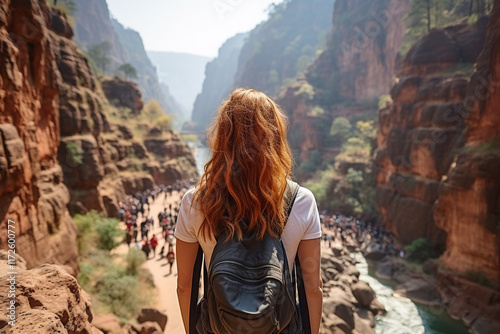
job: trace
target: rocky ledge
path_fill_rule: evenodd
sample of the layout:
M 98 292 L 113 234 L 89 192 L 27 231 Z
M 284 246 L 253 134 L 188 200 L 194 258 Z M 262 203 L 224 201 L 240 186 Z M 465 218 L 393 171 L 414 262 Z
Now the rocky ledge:
M 323 254 L 321 262 L 322 268 L 322 276 L 324 285 L 323 289 L 324 293 L 323 316 L 321 328 L 321 334 L 339 333 L 354 334 L 360 333 L 367 334 L 376 333 L 373 329 L 375 324 L 374 319 L 376 315 L 386 313 L 385 308 L 378 300 L 375 293 L 367 282 L 359 280 L 360 273 L 355 266 L 356 262 L 350 255 L 349 249 L 336 246 L 329 250 L 323 250 Z
M 72 268 L 49 264 L 44 264 L 29 270 L 26 269 L 26 261 L 20 256 L 16 255 L 16 275 L 12 276 L 7 265 L 8 252 L 0 250 L 0 280 L 6 283 L 8 278 L 15 279 L 15 290 L 10 290 L 10 284 L 0 284 L 0 296 L 9 296 L 0 300 L 0 306 L 2 310 L 9 310 L 10 306 L 14 312 L 0 312 L 0 333 L 6 334 L 25 333 L 93 334 L 158 334 L 163 333 L 167 323 L 167 316 L 158 310 L 150 308 L 143 309 L 135 320 L 122 327 L 118 317 L 108 314 L 94 316 L 90 296 L 80 287 L 76 279 L 67 272 Z

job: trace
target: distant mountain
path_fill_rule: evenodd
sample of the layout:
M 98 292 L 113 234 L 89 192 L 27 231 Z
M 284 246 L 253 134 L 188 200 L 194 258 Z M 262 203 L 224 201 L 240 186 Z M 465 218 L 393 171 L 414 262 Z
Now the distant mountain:
M 168 52 L 152 51 L 148 51 L 149 57 L 157 68 L 160 82 L 169 86 L 172 95 L 179 103 L 190 114 L 197 94 L 201 92 L 203 81 L 205 77 L 204 73 L 206 64 L 212 59 L 208 57 L 182 53 Z
M 196 98 L 193 109 L 190 126 L 186 126 L 186 129 L 197 131 L 204 131 L 212 115 L 216 110 L 222 101 L 229 93 L 234 86 L 234 80 L 237 69 L 239 56 L 244 43 L 249 33 L 240 33 L 226 41 L 220 48 L 218 52 L 218 56 L 207 64 L 205 70 L 205 79 L 203 83 L 203 88 Z
M 156 71 L 156 69 L 146 53 L 141 37 L 138 32 L 125 27 L 116 20 L 111 18 L 107 4 L 105 0 L 74 0 L 77 7 L 75 14 L 75 39 L 81 48 L 85 50 L 93 45 L 109 41 L 110 49 L 107 56 L 110 58 L 111 62 L 108 69 L 105 74 L 110 75 L 116 75 L 118 66 L 127 63 L 133 65 L 137 72 L 138 77 L 136 80 L 141 90 L 145 102 L 155 98 L 167 112 L 171 114 L 182 114 L 181 110 L 175 107 L 176 103 L 172 103 L 173 97 L 165 95 L 165 91 L 161 88 Z

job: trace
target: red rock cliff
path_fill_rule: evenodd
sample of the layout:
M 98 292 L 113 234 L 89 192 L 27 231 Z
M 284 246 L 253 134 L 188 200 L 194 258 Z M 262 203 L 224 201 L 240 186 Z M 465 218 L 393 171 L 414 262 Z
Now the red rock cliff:
M 375 111 L 377 107 L 366 107 L 361 104 L 371 101 L 388 92 L 394 81 L 396 57 L 402 42 L 406 25 L 403 19 L 409 9 L 409 1 L 387 0 L 353 1 L 339 0 L 334 3 L 333 22 L 327 46 L 307 69 L 305 73 L 305 79 L 301 79 L 281 92 L 277 99 L 290 116 L 290 138 L 291 144 L 302 161 L 308 160 L 310 150 L 321 150 L 326 160 L 338 154 L 340 147 L 329 147 L 325 140 L 328 136 L 333 119 L 339 116 L 360 118 Z M 319 104 L 324 110 L 324 114 L 316 114 L 313 110 Z M 346 106 L 345 101 L 350 101 L 353 106 Z M 302 94 L 308 90 L 312 94 Z
M 417 43 L 408 53 L 396 84 L 391 91 L 392 103 L 380 110 L 378 136 L 378 148 L 375 159 L 378 188 L 377 202 L 386 226 L 393 230 L 405 244 L 424 236 L 445 251 L 441 259 L 447 268 L 462 274 L 478 273 L 486 276 L 491 282 L 500 283 L 500 243 L 499 239 L 500 187 L 499 173 L 500 155 L 498 127 L 500 123 L 498 112 L 500 101 L 498 90 L 500 86 L 500 47 L 499 40 L 500 4 L 496 3 L 488 23 L 488 18 L 482 18 L 474 25 L 461 24 L 441 29 L 434 29 Z M 474 75 L 463 71 L 464 66 L 471 69 L 477 59 Z
M 441 259 L 448 268 L 461 273 L 473 271 L 484 274 L 492 281 L 500 285 L 500 134 L 498 130 L 500 125 L 500 4 L 497 0 L 488 24 L 485 47 L 478 59 L 476 70 L 469 83 L 463 105 L 462 114 L 455 116 L 456 120 L 465 120 L 467 126 L 465 146 L 446 175 L 446 179 L 439 185 L 439 196 L 434 213 L 436 224 L 447 232 L 446 251 Z
M 60 139 L 59 104 L 59 84 L 62 80 L 57 67 L 55 53 L 59 39 L 54 32 L 49 30 L 50 25 L 57 23 L 43 1 L 14 1 L 0 0 L 0 190 L 0 248 L 7 249 L 7 219 L 15 220 L 16 249 L 26 260 L 29 267 L 48 262 L 69 265 L 75 272 L 78 268 L 78 257 L 76 243 L 76 229 L 66 207 L 70 198 L 68 190 L 64 184 L 62 170 L 57 160 L 57 153 Z M 58 28 L 66 29 L 64 25 Z

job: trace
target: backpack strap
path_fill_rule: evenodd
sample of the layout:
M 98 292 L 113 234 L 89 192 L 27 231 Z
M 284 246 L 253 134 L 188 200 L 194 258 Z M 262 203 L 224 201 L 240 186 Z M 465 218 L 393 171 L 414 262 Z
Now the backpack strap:
M 295 182 L 291 180 L 287 179 L 287 186 L 284 194 L 286 218 L 285 225 L 287 221 L 292 209 L 294 202 L 299 190 L 300 186 Z
M 297 287 L 299 300 L 299 307 L 300 315 L 302 320 L 303 332 L 305 334 L 311 334 L 310 320 L 307 301 L 304 282 L 302 273 L 298 254 L 296 254 L 292 274 L 292 285 L 294 288 L 294 297 L 296 292 L 295 286 Z M 297 183 L 287 179 L 287 189 L 285 193 L 285 200 L 287 204 L 287 221 L 291 211 L 300 186 Z M 285 255 L 285 262 L 288 266 L 286 257 Z M 283 249 L 284 249 L 283 243 L 282 245 Z
M 197 322 L 200 317 L 201 310 L 198 306 L 199 292 L 199 287 L 201 271 L 202 265 L 204 269 L 204 274 L 203 278 L 204 284 L 204 292 L 208 291 L 207 290 L 207 274 L 206 267 L 204 264 L 204 256 L 203 251 L 201 245 L 199 247 L 197 255 L 194 266 L 191 290 L 190 306 L 189 315 L 189 334 L 195 334 Z

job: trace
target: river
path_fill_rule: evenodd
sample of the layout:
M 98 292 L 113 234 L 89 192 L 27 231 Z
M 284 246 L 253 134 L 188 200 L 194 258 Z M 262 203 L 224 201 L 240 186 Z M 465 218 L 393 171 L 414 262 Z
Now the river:
M 386 308 L 387 314 L 383 316 L 377 316 L 376 321 L 375 330 L 377 334 L 465 334 L 469 333 L 468 328 L 464 326 L 461 322 L 451 318 L 444 309 L 440 308 L 419 305 L 406 298 L 393 295 L 394 282 L 390 281 L 381 280 L 375 277 L 375 268 L 369 265 L 361 253 L 357 253 L 352 255 L 359 262 L 356 266 L 360 272 L 360 279 L 368 283 L 376 293 L 379 300 Z
M 375 278 L 374 269 L 370 267 L 361 253 L 357 253 L 353 255 L 359 263 L 356 266 L 360 272 L 360 279 L 368 283 L 376 293 L 379 300 L 383 303 L 387 310 L 387 314 L 383 316 L 377 316 L 376 321 L 375 330 L 377 334 L 469 334 L 468 328 L 458 321 L 451 318 L 444 309 L 438 309 L 431 307 L 418 305 L 406 298 L 395 296 L 393 294 L 394 283 L 389 281 L 383 281 Z M 190 145 L 193 148 L 198 171 L 201 176 L 203 173 L 203 167 L 210 157 L 211 153 L 209 149 L 205 147 Z

